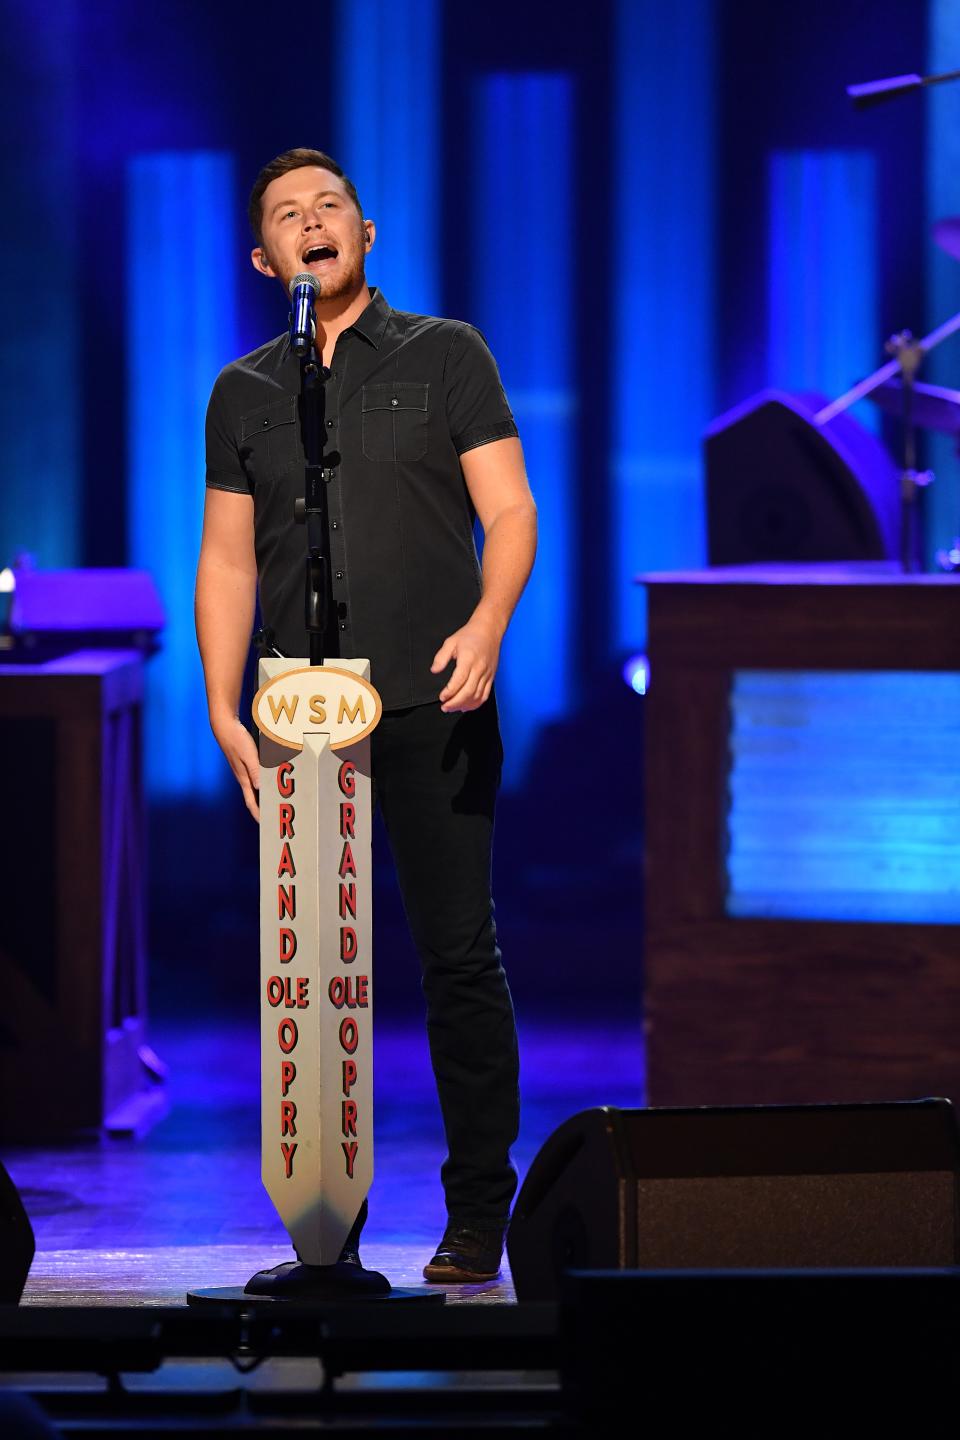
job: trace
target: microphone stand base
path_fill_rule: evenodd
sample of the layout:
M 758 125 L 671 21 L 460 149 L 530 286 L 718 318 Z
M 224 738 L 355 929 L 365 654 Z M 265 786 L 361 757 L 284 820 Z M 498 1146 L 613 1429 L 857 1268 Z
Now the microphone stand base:
M 366 1298 L 388 1294 L 391 1289 L 389 1281 L 381 1272 L 364 1269 L 361 1265 L 340 1262 L 327 1266 L 316 1266 L 293 1260 L 256 1273 L 248 1282 L 244 1294 L 269 1298 L 304 1300 L 329 1300 L 345 1298 Z
M 275 1289 L 263 1292 L 251 1292 L 244 1286 L 205 1287 L 189 1291 L 186 1297 L 188 1306 L 218 1305 L 243 1310 L 275 1307 L 296 1310 L 312 1310 L 333 1305 L 380 1302 L 408 1302 L 445 1303 L 445 1292 L 426 1288 L 409 1289 L 392 1287 L 379 1272 L 361 1271 L 360 1275 L 375 1276 L 386 1284 L 386 1288 L 358 1286 L 357 1282 L 342 1284 L 329 1278 L 310 1285 L 303 1281 L 303 1288 L 298 1290 Z M 316 1270 L 351 1269 L 357 1272 L 357 1266 L 345 1267 L 296 1267 Z M 269 1270 L 260 1275 L 271 1275 Z

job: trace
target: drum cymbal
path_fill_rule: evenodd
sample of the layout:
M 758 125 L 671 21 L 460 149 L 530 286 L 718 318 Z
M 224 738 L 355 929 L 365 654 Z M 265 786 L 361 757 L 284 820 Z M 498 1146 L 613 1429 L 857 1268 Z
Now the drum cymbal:
M 918 382 L 914 382 L 910 418 L 917 427 L 948 434 L 960 434 L 960 391 Z M 903 414 L 903 387 L 899 378 L 893 378 L 886 381 L 871 392 L 868 398 L 889 414 L 900 419 Z
M 932 235 L 936 245 L 953 258 L 960 260 L 960 216 L 953 216 L 936 221 L 932 228 Z

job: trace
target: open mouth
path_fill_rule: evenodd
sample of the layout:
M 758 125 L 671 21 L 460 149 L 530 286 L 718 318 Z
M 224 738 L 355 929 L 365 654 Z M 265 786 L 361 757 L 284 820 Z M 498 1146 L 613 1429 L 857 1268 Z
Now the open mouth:
M 337 251 L 331 247 L 325 246 L 319 246 L 308 249 L 303 256 L 303 261 L 307 266 L 327 261 L 331 261 L 337 258 Z

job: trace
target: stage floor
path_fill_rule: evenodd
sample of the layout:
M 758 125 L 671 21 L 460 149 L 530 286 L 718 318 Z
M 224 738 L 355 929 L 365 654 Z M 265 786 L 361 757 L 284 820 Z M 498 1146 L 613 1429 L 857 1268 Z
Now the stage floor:
M 293 1258 L 292 1249 L 259 1181 L 258 1039 L 254 1023 L 233 1022 L 216 1026 L 168 1022 L 153 1028 L 152 1044 L 170 1069 L 167 1114 L 139 1139 L 86 1139 L 2 1150 L 2 1158 L 21 1195 L 34 1228 L 37 1250 L 22 1302 L 34 1306 L 136 1306 L 185 1304 L 188 1289 L 242 1285 L 255 1271 Z M 385 1272 L 395 1286 L 428 1289 L 420 1273 L 443 1231 L 445 1215 L 438 1175 L 445 1148 L 423 1026 L 380 1021 L 375 1030 L 375 1178 L 362 1248 L 365 1265 Z M 581 1109 L 600 1104 L 635 1106 L 643 1103 L 643 1053 L 639 1017 L 610 1028 L 604 1018 L 585 1014 L 581 1026 L 567 1020 L 521 1028 L 522 1129 L 514 1154 L 521 1178 L 541 1145 L 562 1120 Z M 448 1302 L 509 1303 L 516 1297 L 505 1265 L 502 1280 L 484 1285 L 446 1287 Z

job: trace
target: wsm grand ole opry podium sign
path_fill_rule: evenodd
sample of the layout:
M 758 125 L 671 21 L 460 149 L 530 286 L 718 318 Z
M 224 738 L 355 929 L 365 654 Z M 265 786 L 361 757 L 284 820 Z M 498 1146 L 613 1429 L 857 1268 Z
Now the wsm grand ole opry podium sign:
M 369 661 L 345 659 L 330 667 L 312 667 L 287 659 L 262 659 L 253 711 L 260 735 L 262 1179 L 302 1261 L 310 1265 L 333 1265 L 371 1185 L 373 1170 L 372 1083 L 371 733 L 381 717 L 381 699 L 369 682 Z

